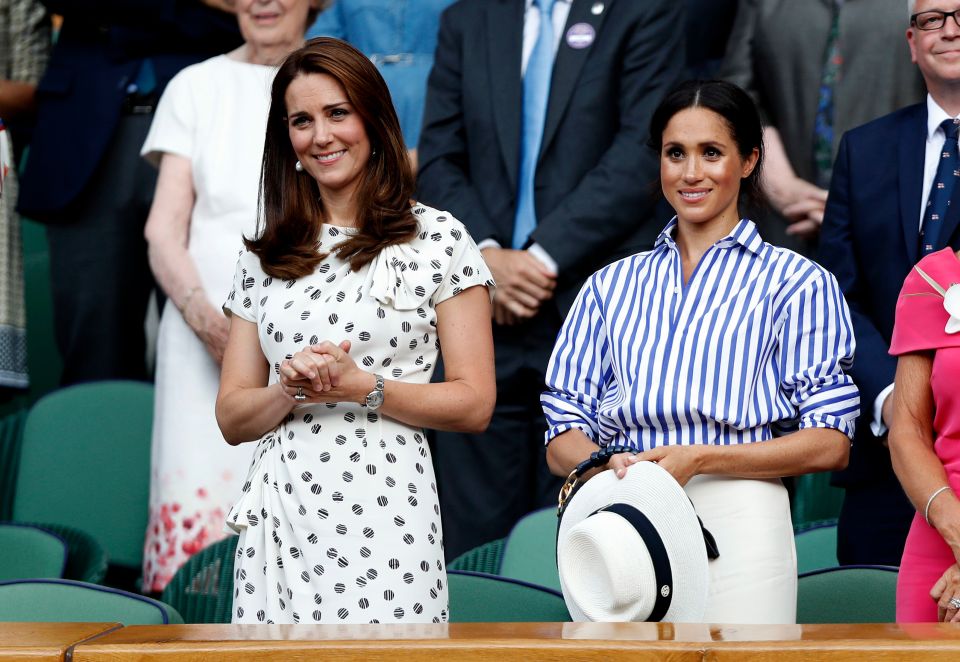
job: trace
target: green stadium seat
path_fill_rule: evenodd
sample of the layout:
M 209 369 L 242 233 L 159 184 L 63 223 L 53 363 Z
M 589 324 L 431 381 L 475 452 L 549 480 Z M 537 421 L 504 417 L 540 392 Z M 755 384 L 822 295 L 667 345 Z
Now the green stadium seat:
M 163 591 L 162 600 L 176 609 L 181 615 L 186 623 L 231 623 L 233 596 L 233 577 L 234 557 L 239 537 L 232 535 L 205 548 L 193 556 L 179 569 Z
M 183 622 L 176 610 L 162 602 L 139 595 L 101 586 L 61 579 L 33 579 L 0 583 L 0 621 L 13 622 L 118 622 L 128 626 L 133 625 L 178 624 Z
M 35 404 L 27 417 L 21 449 L 13 511 L 14 521 L 71 527 L 92 535 L 106 550 L 111 563 L 131 569 L 140 569 L 147 518 L 153 397 L 153 388 L 150 384 L 126 381 L 103 381 L 68 387 L 47 395 Z
M 6 415 L 0 418 L 0 521 L 5 521 L 12 518 L 16 481 L 16 473 L 18 469 L 23 433 L 23 429 L 27 415 L 27 409 L 22 409 Z
M 67 560 L 63 578 L 90 583 L 102 583 L 106 576 L 108 565 L 107 555 L 101 544 L 88 533 L 73 527 L 44 523 L 27 523 L 32 526 L 43 529 L 62 539 L 67 545 Z
M 448 571 L 449 610 L 450 622 L 565 622 L 570 620 L 563 597 L 559 592 L 517 580 L 483 573 Z
M 828 520 L 807 526 L 795 533 L 795 541 L 797 556 L 797 569 L 799 575 L 815 570 L 834 567 L 839 565 L 836 554 L 837 542 L 837 526 L 835 520 Z
M 556 560 L 557 508 L 549 507 L 528 514 L 517 522 L 507 537 L 498 574 L 559 591 L 561 589 Z
M 480 572 L 495 575 L 499 573 L 503 550 L 507 538 L 501 538 L 484 544 L 467 551 L 449 562 L 447 566 L 449 570 Z
M 794 477 L 794 493 L 791 507 L 793 525 L 801 527 L 809 523 L 829 519 L 836 519 L 839 514 L 843 498 L 843 490 L 830 484 L 831 472 L 819 472 Z
M 818 570 L 800 575 L 798 582 L 797 622 L 805 624 L 832 623 L 891 623 L 895 621 L 895 609 L 896 587 L 898 568 L 889 566 L 845 566 Z
M 20 524 L 6 523 L 0 525 L 0 581 L 35 578 L 63 578 L 67 557 L 67 546 L 64 540 L 52 533 L 36 527 Z

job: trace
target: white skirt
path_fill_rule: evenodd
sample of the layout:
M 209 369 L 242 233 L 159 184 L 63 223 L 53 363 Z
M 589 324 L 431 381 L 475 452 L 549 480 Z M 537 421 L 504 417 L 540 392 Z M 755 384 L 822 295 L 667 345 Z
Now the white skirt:
M 704 621 L 708 623 L 751 624 L 796 624 L 797 572 L 796 555 L 788 494 L 779 479 L 760 480 L 706 475 L 699 475 L 688 481 L 685 489 L 704 525 L 715 537 L 720 557 L 710 561 L 710 589 Z

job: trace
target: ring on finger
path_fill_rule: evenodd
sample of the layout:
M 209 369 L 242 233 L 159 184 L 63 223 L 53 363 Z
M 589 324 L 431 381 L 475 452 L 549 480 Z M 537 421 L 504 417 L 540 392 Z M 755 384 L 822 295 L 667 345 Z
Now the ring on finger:
M 960 610 L 960 598 L 957 597 L 953 597 L 949 600 L 949 604 L 951 608 Z
M 296 392 L 293 396 L 294 400 L 301 402 L 305 401 L 308 397 L 304 394 L 302 386 L 298 386 Z

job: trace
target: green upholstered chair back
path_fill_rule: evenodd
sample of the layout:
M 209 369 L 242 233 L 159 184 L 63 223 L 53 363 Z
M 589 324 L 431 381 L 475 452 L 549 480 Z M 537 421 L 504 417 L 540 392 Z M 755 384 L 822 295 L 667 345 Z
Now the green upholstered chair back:
M 560 591 L 561 587 L 556 560 L 557 510 L 551 507 L 535 511 L 520 519 L 515 525 L 507 537 L 498 574 Z
M 450 622 L 565 622 L 570 620 L 563 597 L 559 592 L 517 580 L 481 573 L 457 571 L 448 571 L 449 608 Z
M 17 622 L 119 622 L 125 625 L 151 625 L 183 622 L 176 610 L 162 602 L 139 595 L 97 585 L 59 579 L 35 579 L 0 583 L 0 621 Z
M 103 545 L 112 563 L 136 569 L 141 563 L 146 522 L 150 472 L 150 452 L 153 400 L 153 388 L 150 384 L 126 381 L 106 381 L 78 385 L 56 391 L 39 400 L 30 411 L 25 425 L 13 512 L 15 521 L 47 523 L 77 528 L 90 534 Z
M 0 581 L 34 578 L 61 578 L 64 573 L 67 557 L 67 544 L 63 539 L 43 529 L 27 525 L 8 523 L 0 524 Z
M 503 550 L 507 538 L 502 538 L 485 543 L 465 552 L 448 563 L 448 570 L 479 572 L 490 574 L 499 574 Z
M 818 570 L 800 575 L 798 585 L 797 622 L 806 624 L 827 623 L 889 623 L 895 621 L 895 607 L 897 568 L 888 566 L 844 566 Z
M 795 533 L 795 541 L 797 556 L 797 566 L 798 574 L 803 574 L 815 570 L 839 566 L 836 553 L 837 543 L 837 528 L 835 520 L 828 520 L 811 526 Z
M 828 519 L 836 519 L 839 515 L 843 497 L 843 490 L 830 484 L 832 474 L 828 472 L 819 472 L 794 477 L 794 492 L 791 504 L 792 518 L 794 526 L 801 527 L 810 523 Z
M 63 525 L 43 523 L 27 523 L 52 533 L 63 540 L 67 546 L 67 558 L 63 578 L 90 583 L 102 583 L 105 578 L 108 567 L 107 555 L 101 544 L 91 535 L 79 529 Z
M 13 504 L 16 482 L 16 475 L 19 465 L 20 452 L 22 443 L 23 429 L 27 415 L 27 410 L 23 409 L 9 414 L 0 419 L 0 521 L 12 520 Z
M 191 557 L 177 572 L 163 591 L 162 600 L 176 609 L 181 615 L 186 623 L 231 623 L 233 596 L 233 569 L 238 537 L 232 535 L 205 548 Z

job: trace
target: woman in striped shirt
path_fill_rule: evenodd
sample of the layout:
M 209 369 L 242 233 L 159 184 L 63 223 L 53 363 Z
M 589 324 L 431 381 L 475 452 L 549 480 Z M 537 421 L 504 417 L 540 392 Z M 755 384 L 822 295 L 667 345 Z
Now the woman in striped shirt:
M 796 564 L 788 498 L 779 477 L 844 468 L 859 406 L 858 390 L 844 370 L 853 361 L 854 339 L 848 308 L 833 276 L 811 260 L 763 242 L 752 222 L 738 215 L 739 196 L 758 199 L 763 148 L 761 122 L 751 99 L 739 88 L 726 82 L 685 82 L 667 96 L 651 120 L 651 144 L 659 153 L 663 193 L 676 212 L 650 250 L 614 263 L 595 273 L 582 289 L 560 333 L 547 372 L 547 390 L 541 399 L 549 423 L 547 457 L 552 472 L 565 476 L 600 446 L 629 444 L 637 452 L 614 455 L 606 466 L 622 478 L 634 462 L 650 459 L 669 471 L 686 490 L 707 528 L 714 534 L 721 556 L 711 562 L 711 587 L 706 622 L 790 623 L 796 618 Z

